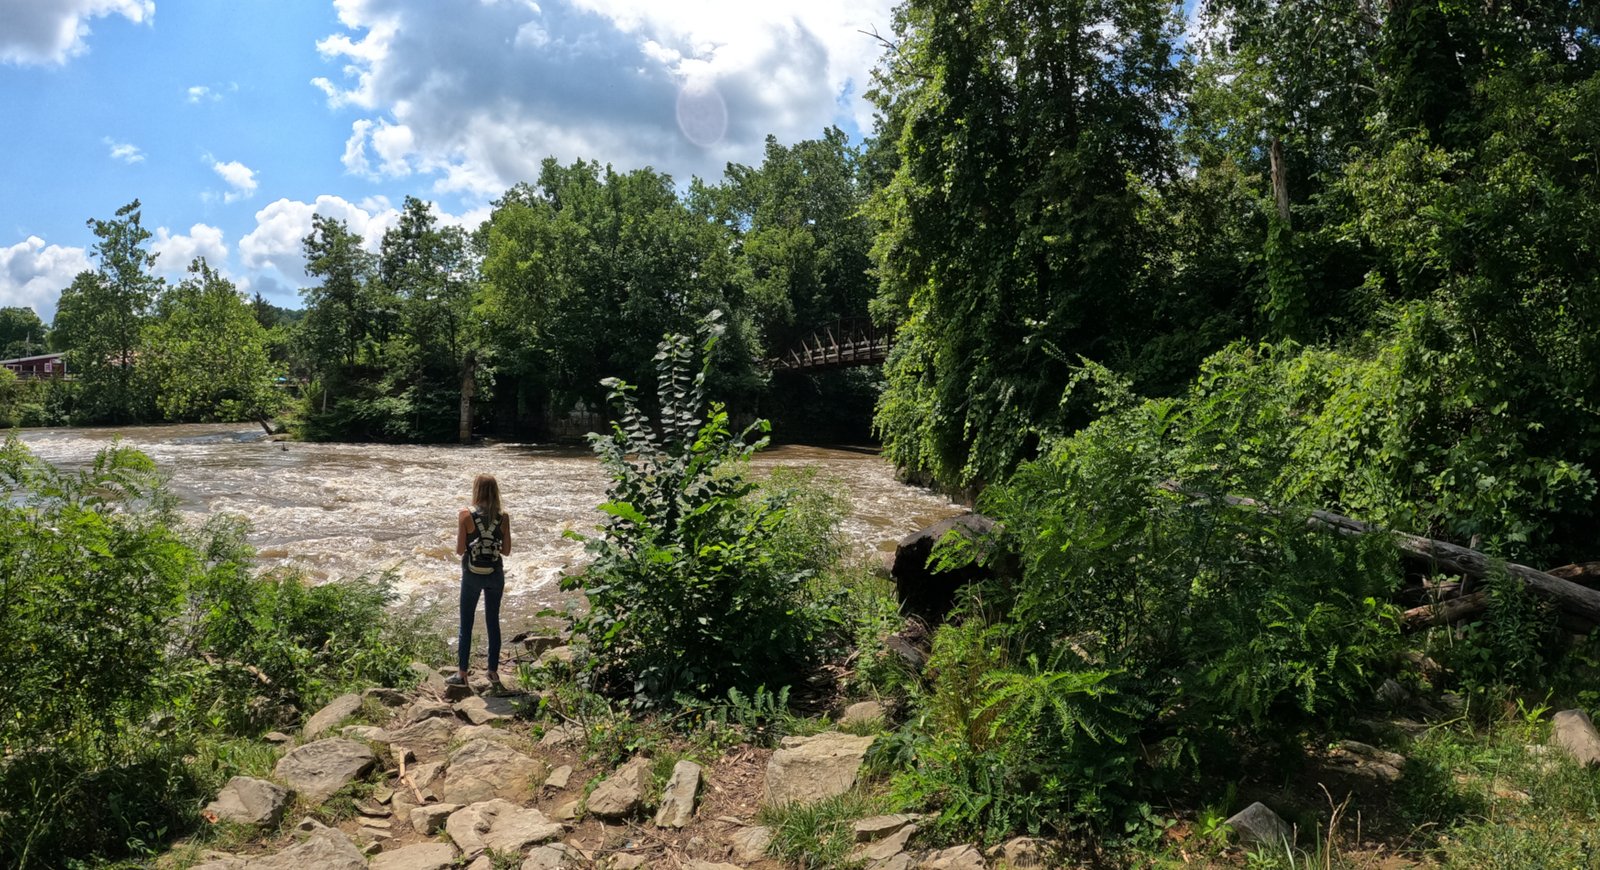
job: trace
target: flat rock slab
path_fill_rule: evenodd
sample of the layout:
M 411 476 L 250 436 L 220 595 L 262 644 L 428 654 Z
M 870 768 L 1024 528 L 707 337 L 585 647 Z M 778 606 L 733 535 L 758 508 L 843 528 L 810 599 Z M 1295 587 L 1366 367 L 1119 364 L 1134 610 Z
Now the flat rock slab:
M 554 769 L 547 777 L 544 783 L 544 787 L 560 790 L 565 789 L 569 784 L 573 769 L 570 765 L 563 765 Z
M 483 725 L 496 720 L 514 718 L 519 707 L 512 698 L 495 695 L 488 696 L 479 695 L 457 702 L 454 710 L 475 725 Z
M 268 781 L 242 776 L 233 776 L 213 801 L 204 808 L 203 812 L 213 815 L 219 819 L 241 824 L 268 827 L 276 826 L 281 820 L 288 805 L 291 793 L 288 789 Z
M 423 843 L 408 846 L 388 852 L 381 852 L 372 859 L 370 866 L 371 870 L 448 870 L 455 865 L 458 852 L 453 844 L 445 843 Z
M 447 703 L 429 698 L 420 698 L 405 709 L 401 717 L 403 724 L 410 724 L 432 718 L 454 718 L 455 713 L 452 705 Z
M 859 843 L 871 842 L 890 836 L 920 818 L 917 814 L 898 814 L 874 816 L 858 820 L 852 825 L 855 841 Z
M 1587 713 L 1583 710 L 1573 709 L 1556 713 L 1552 721 L 1551 745 L 1559 748 L 1569 754 L 1582 766 L 1600 766 L 1600 736 Z
M 361 849 L 338 830 L 323 828 L 314 832 L 302 842 L 271 856 L 250 859 L 247 870 L 306 870 L 311 867 L 320 870 L 367 870 L 367 860 Z
M 303 731 L 307 740 L 314 740 L 328 733 L 343 720 L 357 712 L 361 705 L 362 695 L 354 693 L 338 696 L 322 708 L 307 721 Z
M 917 825 L 909 823 L 901 826 L 890 834 L 858 849 L 851 857 L 859 861 L 877 863 L 886 861 L 905 851 L 910 839 L 918 830 Z
M 412 699 L 406 694 L 396 689 L 388 687 L 372 687 L 364 690 L 361 694 L 363 699 L 370 699 L 387 707 L 400 707 L 405 705 Z
M 461 808 L 458 804 L 433 804 L 411 808 L 408 816 L 409 822 L 414 831 L 425 836 L 431 836 L 442 830 L 448 817 Z
M 427 718 L 407 725 L 401 728 L 387 731 L 377 742 L 384 742 L 392 747 L 402 746 L 410 750 L 419 761 L 437 759 L 443 755 L 457 728 L 457 721 L 453 716 L 449 718 Z
M 935 852 L 926 857 L 918 866 L 927 870 L 985 870 L 987 863 L 981 852 L 973 845 L 961 845 Z
M 371 769 L 376 762 L 376 757 L 365 744 L 342 738 L 328 738 L 295 748 L 280 759 L 275 768 L 274 775 L 303 797 L 314 803 L 321 803 L 345 786 Z
M 692 822 L 695 802 L 701 778 L 701 767 L 692 761 L 682 760 L 675 764 L 671 776 L 664 789 L 654 822 L 659 827 L 684 828 Z
M 1014 838 L 990 850 L 989 857 L 1000 857 L 1008 868 L 1046 868 L 1050 852 L 1048 844 L 1042 840 L 1023 836 Z
M 749 826 L 736 831 L 728 838 L 732 848 L 732 858 L 742 863 L 752 863 L 764 858 L 772 839 L 772 830 L 764 826 Z
M 532 849 L 521 865 L 521 870 L 558 870 L 587 866 L 588 862 L 579 850 L 564 843 L 553 843 Z
M 1229 826 L 1241 841 L 1260 845 L 1270 849 L 1280 849 L 1286 844 L 1292 844 L 1294 839 L 1293 830 L 1284 820 L 1264 804 L 1258 801 L 1226 820 L 1225 824 Z
M 563 826 L 550 820 L 536 809 L 523 808 L 501 798 L 471 805 L 455 812 L 445 822 L 445 832 L 467 858 L 475 857 L 490 849 L 498 851 L 521 852 L 529 847 L 556 839 L 564 833 Z
M 866 752 L 875 739 L 871 737 L 858 737 L 837 732 L 829 732 L 809 737 L 785 737 L 780 748 L 774 753 L 768 763 L 762 802 L 770 807 L 794 803 L 810 803 L 846 793 L 855 785 Z
M 649 779 L 650 760 L 640 757 L 635 757 L 598 785 L 590 795 L 587 804 L 587 812 L 603 819 L 614 820 L 631 816 L 642 807 L 644 792 Z
M 480 739 L 466 744 L 452 754 L 447 765 L 443 781 L 436 789 L 441 799 L 448 802 L 470 804 L 495 798 L 521 799 L 529 794 L 536 783 L 541 783 L 549 772 L 544 763 L 514 750 L 494 740 Z

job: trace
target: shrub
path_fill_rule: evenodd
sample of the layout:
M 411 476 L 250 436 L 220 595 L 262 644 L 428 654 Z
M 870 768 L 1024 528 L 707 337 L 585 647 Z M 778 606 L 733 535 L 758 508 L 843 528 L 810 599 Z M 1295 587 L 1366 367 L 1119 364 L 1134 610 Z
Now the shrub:
M 680 694 L 705 699 L 735 688 L 785 684 L 808 654 L 818 617 L 806 583 L 830 548 L 813 523 L 798 528 L 792 518 L 808 516 L 806 509 L 791 510 L 803 489 L 778 487 L 761 492 L 742 472 L 748 458 L 766 443 L 764 420 L 735 435 L 723 406 L 705 401 L 704 389 L 711 351 L 721 330 L 715 312 L 703 322 L 698 336 L 706 362 L 694 373 L 694 351 L 687 335 L 668 336 L 657 353 L 659 413 L 653 423 L 639 407 L 633 386 L 615 379 L 604 381 L 620 414 L 610 435 L 591 435 L 591 442 L 611 478 L 600 536 L 583 537 L 594 561 L 582 572 L 563 579 L 563 589 L 583 591 L 591 610 L 574 621 L 573 630 L 588 639 L 588 676 L 598 689 L 629 696 L 640 708 L 671 701 Z
M 77 859 L 140 856 L 196 824 L 198 808 L 233 771 L 260 768 L 261 758 L 229 746 L 228 735 L 253 729 L 346 687 L 368 680 L 399 680 L 423 638 L 388 615 L 389 585 L 380 579 L 307 587 L 293 574 L 254 575 L 243 521 L 217 517 L 196 530 L 180 525 L 154 463 L 136 450 L 113 445 L 82 471 L 63 471 L 37 459 L 14 437 L 0 449 L 0 635 L 0 675 L 8 689 L 0 695 L 0 865 L 60 867 Z

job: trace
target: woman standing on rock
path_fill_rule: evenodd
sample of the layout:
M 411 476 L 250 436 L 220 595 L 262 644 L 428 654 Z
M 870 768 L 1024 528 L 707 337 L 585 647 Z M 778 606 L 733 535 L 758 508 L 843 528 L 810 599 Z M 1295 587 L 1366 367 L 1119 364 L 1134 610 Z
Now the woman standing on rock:
M 509 515 L 503 511 L 496 479 L 492 475 L 480 474 L 473 481 L 472 506 L 459 512 L 456 551 L 462 558 L 462 571 L 458 641 L 458 673 L 445 682 L 463 686 L 467 681 L 472 632 L 478 599 L 483 597 L 488 643 L 488 679 L 499 684 L 498 666 L 501 641 L 499 611 L 505 580 L 502 556 L 511 554 L 512 545 Z

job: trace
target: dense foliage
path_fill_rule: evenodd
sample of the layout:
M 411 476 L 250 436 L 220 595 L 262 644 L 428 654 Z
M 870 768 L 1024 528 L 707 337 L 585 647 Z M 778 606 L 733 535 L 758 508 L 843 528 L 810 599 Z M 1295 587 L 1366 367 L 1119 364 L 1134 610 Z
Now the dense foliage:
M 137 450 L 110 447 L 83 470 L 61 470 L 37 459 L 13 437 L 0 450 L 0 635 L 0 675 L 8 688 L 0 699 L 0 860 L 8 866 L 62 866 L 68 857 L 135 855 L 196 824 L 198 808 L 233 771 L 210 760 L 231 735 L 250 735 L 287 724 L 343 686 L 367 680 L 393 683 L 404 679 L 421 642 L 385 610 L 392 597 L 383 581 L 358 580 L 309 588 L 295 575 L 256 576 L 241 520 L 220 517 L 197 529 L 180 524 L 154 464 Z
M 653 421 L 640 409 L 631 384 L 608 378 L 618 413 L 611 434 L 590 436 L 611 481 L 601 534 L 586 540 L 594 562 L 563 581 L 563 588 L 583 591 L 590 610 L 574 621 L 574 630 L 587 639 L 587 665 L 597 688 L 630 696 L 640 708 L 690 698 L 718 697 L 731 688 L 748 690 L 790 679 L 809 656 L 821 617 L 808 594 L 808 579 L 838 556 L 825 543 L 833 517 L 820 529 L 805 524 L 819 513 L 797 510 L 791 519 L 790 502 L 804 495 L 804 488 L 761 489 L 743 473 L 746 460 L 766 443 L 764 420 L 734 433 L 724 406 L 706 401 L 710 355 L 722 331 L 715 311 L 703 321 L 698 336 L 703 362 L 695 372 L 695 348 L 687 335 L 671 335 L 659 345 L 657 395 L 660 410 Z

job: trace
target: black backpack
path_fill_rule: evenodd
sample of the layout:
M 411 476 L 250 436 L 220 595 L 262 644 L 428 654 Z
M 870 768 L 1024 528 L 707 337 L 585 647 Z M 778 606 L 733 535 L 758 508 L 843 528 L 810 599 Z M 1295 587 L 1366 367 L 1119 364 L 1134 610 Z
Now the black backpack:
M 467 550 L 467 566 L 472 573 L 483 575 L 492 574 L 501 567 L 501 541 L 498 515 L 486 524 L 478 507 L 473 507 L 470 511 L 476 531 L 475 535 L 469 540 Z

